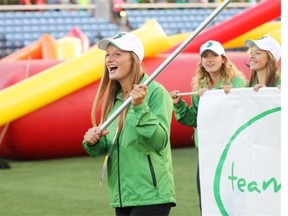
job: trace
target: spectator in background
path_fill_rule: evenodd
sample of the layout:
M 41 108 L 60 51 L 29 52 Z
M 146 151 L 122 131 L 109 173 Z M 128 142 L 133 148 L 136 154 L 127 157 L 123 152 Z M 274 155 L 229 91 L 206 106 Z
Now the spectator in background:
M 114 18 L 116 22 L 121 19 L 121 14 L 120 14 L 123 9 L 119 7 L 116 6 L 123 3 L 127 3 L 126 2 L 125 0 L 112 0 L 112 6 L 113 18 Z
M 122 11 L 122 8 L 116 7 L 116 5 L 120 4 L 125 3 L 125 0 L 113 0 L 112 5 L 112 9 L 113 13 L 118 14 Z
M 78 1 L 76 0 L 47 0 L 47 3 L 50 4 L 68 4 L 66 5 L 73 4 L 78 4 Z
M 126 0 L 126 3 L 140 3 L 140 1 L 138 0 Z
M 60 3 L 59 0 L 46 0 L 47 2 L 47 4 L 59 4 Z
M 83 6 L 89 3 L 89 0 L 46 0 L 47 2 L 47 4 L 51 4 L 54 5 L 52 4 L 56 5 L 54 4 L 70 5 L 78 4 Z M 79 9 L 81 10 L 80 6 Z M 59 11 L 59 9 L 56 10 Z
M 86 5 L 90 3 L 90 1 L 88 0 L 78 0 L 78 4 L 81 5 Z M 75 1 L 76 1 L 77 0 L 75 0 Z
M 46 4 L 46 0 L 20 0 L 20 4 L 27 5 L 45 5 Z M 40 12 L 42 10 L 41 8 Z M 40 10 L 35 10 L 38 11 Z
M 141 1 L 137 1 L 140 3 L 156 3 L 155 0 L 139 0 Z
M 0 5 L 18 5 L 20 3 L 19 0 L 0 0 Z
M 46 4 L 46 0 L 20 0 L 20 4 L 27 5 L 36 4 L 37 5 L 42 4 Z
M 210 1 L 206 0 L 188 0 L 189 3 L 207 3 Z
M 85 6 L 91 3 L 91 1 L 89 0 L 78 0 L 77 3 L 78 1 L 78 5 L 83 6 L 83 8 L 80 9 L 83 9 L 84 7 Z M 75 0 L 75 1 L 76 1 L 77 0 Z M 85 10 L 86 9 L 84 9 L 84 10 Z

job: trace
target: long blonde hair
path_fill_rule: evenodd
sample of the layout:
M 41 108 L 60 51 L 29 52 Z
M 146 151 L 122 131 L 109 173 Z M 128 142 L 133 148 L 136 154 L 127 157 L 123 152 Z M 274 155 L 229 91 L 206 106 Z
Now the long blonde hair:
M 94 100 L 91 114 L 91 118 L 93 126 L 97 126 L 96 114 L 98 107 L 102 108 L 101 111 L 101 117 L 100 124 L 107 120 L 108 115 L 114 105 L 117 94 L 121 91 L 121 87 L 120 83 L 116 80 L 111 80 L 109 77 L 109 73 L 108 69 L 105 64 L 104 70 L 97 93 Z M 130 92 L 132 89 L 134 84 L 138 84 L 140 81 L 144 73 L 140 62 L 138 57 L 132 51 L 130 53 L 132 60 L 130 74 L 130 81 L 128 91 Z M 127 110 L 126 108 L 120 115 L 118 125 L 120 131 L 123 126 L 123 124 Z M 101 105 L 102 100 L 103 104 Z
M 268 57 L 267 68 L 267 72 L 265 81 L 265 85 L 268 87 L 276 87 L 276 84 L 280 76 L 280 69 L 278 69 L 276 60 L 270 52 L 266 51 L 265 52 L 267 53 Z M 257 83 L 258 83 L 257 71 L 252 70 L 248 86 L 251 87 Z
M 202 64 L 202 61 L 200 61 L 197 68 L 196 73 L 192 80 L 192 85 L 193 89 L 198 89 L 203 87 L 210 88 L 212 87 L 212 79 L 209 73 L 207 72 Z M 231 83 L 231 81 L 235 76 L 239 76 L 244 78 L 243 74 L 237 69 L 237 68 L 226 56 L 222 55 L 223 61 L 224 61 L 220 69 L 221 77 L 223 81 L 223 83 Z

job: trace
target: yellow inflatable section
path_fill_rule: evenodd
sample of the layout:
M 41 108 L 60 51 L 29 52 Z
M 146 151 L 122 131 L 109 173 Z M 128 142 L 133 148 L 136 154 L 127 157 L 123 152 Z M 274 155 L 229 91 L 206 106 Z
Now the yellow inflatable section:
M 281 29 L 277 29 L 273 31 L 272 31 L 267 34 L 268 35 L 274 38 L 281 44 Z
M 167 50 L 173 46 L 175 44 L 172 44 L 168 37 L 163 29 L 155 19 L 150 19 L 152 20 L 147 20 L 144 25 L 140 28 L 131 32 L 134 34 L 147 46 L 147 50 L 145 47 L 145 55 L 146 57 L 151 56 L 149 57 L 154 56 L 159 53 Z
M 280 34 L 281 28 L 281 24 L 278 20 L 277 22 L 268 22 L 259 26 L 248 32 L 230 41 L 223 44 L 224 48 L 227 49 L 238 48 L 243 47 L 245 40 L 250 39 L 256 39 L 266 34 L 270 35 L 276 39 L 281 43 L 280 41 L 281 32 Z M 174 45 L 174 46 L 184 41 L 191 33 L 180 33 L 182 34 L 178 34 L 170 36 L 169 39 L 170 43 Z
M 262 36 L 267 34 L 271 34 L 271 32 L 275 32 L 276 31 L 280 32 L 281 30 L 281 23 L 277 21 L 278 22 L 270 22 L 263 24 L 256 28 L 228 42 L 223 44 L 224 48 L 229 49 L 235 48 L 239 48 L 243 47 L 245 40 L 250 39 L 256 39 Z M 280 42 L 280 36 L 281 34 L 276 35 L 278 36 L 274 35 L 272 36 Z
M 80 57 L 82 54 L 82 46 L 81 41 L 79 38 L 73 37 L 64 37 L 56 41 L 57 53 L 57 55 L 59 60 L 65 60 L 77 57 Z
M 38 109 L 63 97 L 101 78 L 104 65 L 105 52 L 95 47 L 93 48 L 78 58 L 71 59 L 46 70 L 25 80 L 4 89 L 0 91 L 0 126 L 5 124 Z M 145 57 L 152 56 L 164 51 L 171 47 L 171 43 L 161 27 L 155 20 L 151 20 L 143 25 L 143 27 L 131 32 L 132 33 L 137 35 L 143 43 L 145 51 Z

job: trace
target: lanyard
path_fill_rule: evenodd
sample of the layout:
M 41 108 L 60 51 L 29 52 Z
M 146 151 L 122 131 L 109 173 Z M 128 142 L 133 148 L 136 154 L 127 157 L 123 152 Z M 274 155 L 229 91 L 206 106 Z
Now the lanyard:
M 117 137 L 118 135 L 118 129 L 119 129 L 117 126 L 115 134 L 112 141 L 111 146 L 106 156 L 105 156 L 103 164 L 102 169 L 100 176 L 99 182 L 100 186 L 102 186 L 102 182 L 103 182 L 104 175 L 107 169 L 107 164 L 109 156 L 110 156 L 114 145 Z

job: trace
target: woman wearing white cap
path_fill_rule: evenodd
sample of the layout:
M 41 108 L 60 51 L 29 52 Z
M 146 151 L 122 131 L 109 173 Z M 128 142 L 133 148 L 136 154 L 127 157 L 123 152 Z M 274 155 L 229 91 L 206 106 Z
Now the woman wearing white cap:
M 243 76 L 229 60 L 225 55 L 225 51 L 222 45 L 217 41 L 211 40 L 203 44 L 200 48 L 200 54 L 201 60 L 199 64 L 197 69 L 196 74 L 193 78 L 193 90 L 199 94 L 197 95 L 192 95 L 192 105 L 189 107 L 185 101 L 178 94 L 180 90 L 176 90 L 169 92 L 173 99 L 175 117 L 177 121 L 184 125 L 190 126 L 196 129 L 197 127 L 197 122 L 198 106 L 200 98 L 205 91 L 213 89 L 230 88 L 230 87 L 237 88 L 246 86 L 246 81 Z M 199 200 L 200 208 L 201 210 L 201 198 L 199 176 L 199 168 L 197 171 L 197 187 L 199 196 Z M 194 140 L 196 147 L 198 147 L 197 134 L 197 130 L 195 130 L 194 135 Z
M 256 92 L 259 88 L 267 86 L 268 87 L 274 87 L 281 86 L 281 78 L 280 71 L 277 67 L 277 63 L 281 57 L 281 48 L 278 42 L 273 38 L 269 36 L 264 36 L 256 40 L 245 40 L 245 46 L 250 48 L 249 57 L 250 64 L 251 74 L 249 82 L 249 87 L 253 87 Z
M 124 215 L 169 215 L 171 207 L 176 205 L 170 141 L 170 126 L 172 117 L 173 105 L 172 100 L 169 94 L 162 85 L 154 81 L 147 86 L 142 83 L 149 77 L 143 71 L 141 67 L 141 63 L 144 57 L 144 49 L 140 40 L 132 34 L 123 32 L 109 39 L 104 39 L 98 43 L 98 47 L 106 51 L 105 64 L 105 68 L 92 110 L 92 120 L 94 127 L 90 128 L 84 136 L 83 147 L 90 156 L 94 157 L 100 155 L 107 154 L 108 162 L 107 168 L 108 174 L 108 182 L 110 198 L 110 204 L 115 210 L 117 216 Z M 96 126 L 96 109 L 100 106 L 103 98 L 101 122 L 103 123 L 129 96 L 132 98 L 131 104 L 118 116 L 116 120 L 109 125 L 105 131 Z

